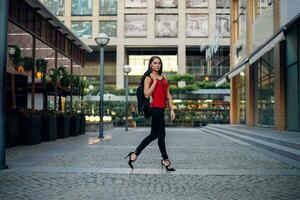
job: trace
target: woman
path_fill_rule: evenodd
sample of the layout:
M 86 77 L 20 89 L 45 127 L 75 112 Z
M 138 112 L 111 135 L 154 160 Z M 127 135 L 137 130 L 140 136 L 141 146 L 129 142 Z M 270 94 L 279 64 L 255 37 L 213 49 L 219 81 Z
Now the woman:
M 164 112 L 167 105 L 167 99 L 168 101 L 170 110 L 171 120 L 175 120 L 175 115 L 172 103 L 172 98 L 169 92 L 168 84 L 165 76 L 162 75 L 162 71 L 163 67 L 162 62 L 160 57 L 156 56 L 152 56 L 149 61 L 148 66 L 152 71 L 149 76 L 146 77 L 144 81 L 144 94 L 146 98 L 152 97 L 152 100 L 150 104 L 152 117 L 151 124 L 151 131 L 149 135 L 141 142 L 134 152 L 130 152 L 126 158 L 129 157 L 128 165 L 133 169 L 132 162 L 134 162 L 146 146 L 152 142 L 153 140 L 158 139 L 158 145 L 162 156 L 161 165 L 165 167 L 167 171 L 175 171 L 175 169 L 171 167 L 171 163 L 169 159 L 166 151 L 165 142 L 165 127 Z

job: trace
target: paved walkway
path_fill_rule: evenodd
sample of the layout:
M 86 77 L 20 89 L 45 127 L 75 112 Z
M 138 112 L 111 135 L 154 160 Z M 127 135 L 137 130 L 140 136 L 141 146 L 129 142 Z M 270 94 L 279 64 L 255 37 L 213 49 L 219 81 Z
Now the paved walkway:
M 7 152 L 7 163 L 10 169 L 0 171 L 0 199 L 110 199 L 114 200 L 133 199 L 213 199 L 252 199 L 289 199 L 300 199 L 300 168 L 283 161 L 274 154 L 266 153 L 253 145 L 243 141 L 206 132 L 201 128 L 167 128 L 167 151 L 177 172 L 167 172 L 160 169 L 160 155 L 156 140 L 147 147 L 134 164 L 135 169 L 131 170 L 123 158 L 149 133 L 150 129 L 146 128 L 131 129 L 127 132 L 120 128 L 116 128 L 105 133 L 106 139 L 102 141 L 97 140 L 97 133 L 88 133 L 84 135 L 42 143 L 38 145 L 9 148 Z

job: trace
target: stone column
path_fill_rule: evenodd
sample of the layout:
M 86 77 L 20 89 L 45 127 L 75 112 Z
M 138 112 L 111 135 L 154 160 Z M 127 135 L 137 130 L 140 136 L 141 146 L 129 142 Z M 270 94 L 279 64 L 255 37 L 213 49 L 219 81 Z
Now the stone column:
M 280 130 L 285 130 L 287 125 L 286 114 L 286 97 L 285 93 L 286 88 L 285 79 L 285 69 L 284 71 L 285 64 L 283 47 L 281 47 L 279 43 L 274 49 L 273 64 L 274 70 L 274 99 L 275 103 L 274 114 L 274 120 L 275 129 Z M 280 11 L 280 7 L 281 1 L 279 0 L 274 0 L 273 3 L 273 16 L 274 24 L 273 22 L 274 32 L 275 32 L 279 30 L 280 26 L 280 18 L 281 20 Z
M 246 97 L 247 101 L 246 106 L 246 124 L 249 126 L 254 126 L 255 124 L 255 109 L 254 107 L 255 103 L 254 84 L 255 84 L 254 79 L 254 74 L 253 69 L 254 68 L 249 65 L 247 65 L 245 70 L 246 80 Z M 247 29 L 246 34 L 246 45 L 247 43 L 246 50 L 246 55 L 248 56 L 252 53 L 253 49 L 253 31 L 252 27 L 255 16 L 254 15 L 254 7 L 253 0 L 247 0 L 246 9 L 247 9 L 246 14 L 246 25 Z
M 235 23 L 235 20 L 238 15 L 238 1 L 236 0 L 232 0 L 230 3 L 230 14 L 231 12 L 230 19 L 230 33 L 231 31 L 230 38 L 230 62 L 231 70 L 235 65 L 235 50 L 234 45 L 238 38 L 237 31 L 238 30 L 237 23 Z M 230 110 L 230 124 L 235 124 L 238 122 L 239 114 L 239 99 L 238 80 L 237 75 L 230 80 L 231 91 Z

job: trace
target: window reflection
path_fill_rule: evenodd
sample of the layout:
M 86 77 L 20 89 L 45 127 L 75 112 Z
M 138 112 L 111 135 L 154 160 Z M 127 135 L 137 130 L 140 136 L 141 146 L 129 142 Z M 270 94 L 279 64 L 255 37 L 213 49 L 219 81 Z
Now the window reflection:
M 159 37 L 177 37 L 178 31 L 178 15 L 156 15 L 156 36 Z
M 117 22 L 115 21 L 100 21 L 99 28 L 99 33 L 105 33 L 110 37 L 117 37 Z
M 147 15 L 126 15 L 125 18 L 125 36 L 128 37 L 143 37 L 147 36 Z
M 72 16 L 91 16 L 92 14 L 92 0 L 72 0 Z
M 178 4 L 178 0 L 155 0 L 156 9 L 157 8 L 177 8 Z
M 208 7 L 208 0 L 186 0 L 186 7 L 189 8 L 199 8 Z
M 125 0 L 125 7 L 128 8 L 143 8 L 147 7 L 147 0 Z
M 274 79 L 273 58 L 273 53 L 271 50 L 270 52 L 266 54 L 257 61 L 255 68 L 255 86 L 256 108 L 256 124 L 259 126 L 266 126 L 270 127 L 274 126 Z
M 71 29 L 74 34 L 78 37 L 85 38 L 91 38 L 92 36 L 92 22 L 90 21 L 83 21 L 77 22 L 73 21 L 72 23 L 71 21 Z
M 219 8 L 229 8 L 230 6 L 230 0 L 216 0 L 216 7 Z
M 117 15 L 117 0 L 100 0 L 100 15 Z
M 190 14 L 186 15 L 186 36 L 189 37 L 207 37 L 208 35 L 208 15 L 204 14 Z
M 239 105 L 240 111 L 240 124 L 246 124 L 246 84 L 245 75 L 244 71 L 240 73 L 239 80 L 239 95 L 240 101 Z
M 259 15 L 267 8 L 272 5 L 272 0 L 258 0 L 256 1 L 257 3 L 257 15 Z
M 218 33 L 220 37 L 229 37 L 230 35 L 230 16 L 226 14 L 227 15 L 222 14 L 221 16 L 221 14 L 217 14 L 216 18 L 217 22 L 216 22 L 217 33 Z
M 65 11 L 65 4 L 64 6 L 65 1 L 63 0 L 44 0 L 44 3 L 45 5 L 54 15 L 59 16 L 63 16 Z

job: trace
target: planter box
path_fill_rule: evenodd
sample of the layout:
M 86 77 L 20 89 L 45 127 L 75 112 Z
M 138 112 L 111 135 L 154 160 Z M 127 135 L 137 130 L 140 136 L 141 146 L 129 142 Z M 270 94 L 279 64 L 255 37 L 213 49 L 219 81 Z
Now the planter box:
M 70 118 L 70 135 L 73 136 L 78 136 L 80 133 L 81 119 L 79 115 L 72 115 Z
M 68 115 L 60 114 L 62 115 L 58 115 L 57 120 L 57 137 L 60 138 L 66 138 L 70 136 L 70 116 Z
M 80 134 L 85 134 L 86 130 L 86 124 L 85 115 L 81 114 L 80 115 L 80 120 L 81 118 L 80 123 L 81 123 L 80 128 Z
M 6 143 L 6 147 L 11 147 L 20 145 L 21 143 L 22 137 L 21 139 L 21 134 L 18 127 L 19 127 L 19 118 L 20 116 L 19 109 L 15 108 L 17 109 L 13 109 L 9 110 L 7 117 L 7 126 Z
M 41 137 L 41 116 L 39 115 L 31 115 L 33 116 L 27 115 L 21 115 L 20 120 L 20 130 L 22 137 L 22 144 L 25 145 L 32 145 L 40 143 L 42 138 Z
M 56 116 L 50 115 L 42 115 L 42 141 L 52 141 L 57 139 L 57 120 Z

